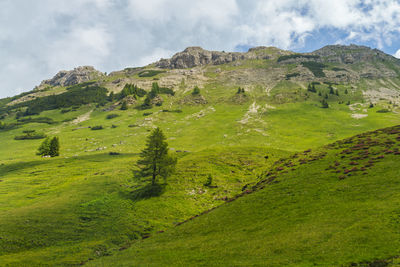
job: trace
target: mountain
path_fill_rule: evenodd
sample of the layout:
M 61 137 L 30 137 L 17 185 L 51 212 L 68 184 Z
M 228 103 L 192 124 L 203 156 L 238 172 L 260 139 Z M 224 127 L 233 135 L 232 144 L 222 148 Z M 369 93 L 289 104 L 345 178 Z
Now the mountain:
M 219 262 L 213 257 L 221 255 L 219 260 L 234 265 L 258 265 L 265 261 L 265 250 L 272 255 L 270 265 L 325 265 L 368 264 L 375 261 L 394 262 L 398 255 L 397 236 L 397 143 L 398 127 L 388 128 L 400 124 L 399 109 L 400 85 L 398 59 L 377 50 L 355 45 L 345 46 L 334 45 L 325 47 L 311 53 L 296 53 L 271 47 L 258 47 L 242 53 L 208 51 L 198 47 L 188 48 L 169 59 L 163 59 L 147 66 L 116 71 L 107 75 L 90 67 L 79 67 L 73 70 L 60 72 L 31 91 L 10 98 L 0 99 L 0 265 L 22 266 L 96 264 L 112 265 L 127 264 L 135 259 L 157 265 L 208 265 Z M 149 134 L 157 126 L 164 131 L 172 154 L 178 158 L 177 172 L 154 191 L 133 177 L 132 171 Z M 59 158 L 43 158 L 35 154 L 45 136 L 59 136 L 61 146 Z M 193 252 L 183 248 L 192 237 Z M 204 185 L 211 174 L 212 187 Z M 128 110 L 121 110 L 122 103 L 127 103 Z M 238 256 L 230 255 L 225 247 L 235 252 Z M 153 252 L 159 249 L 164 258 Z

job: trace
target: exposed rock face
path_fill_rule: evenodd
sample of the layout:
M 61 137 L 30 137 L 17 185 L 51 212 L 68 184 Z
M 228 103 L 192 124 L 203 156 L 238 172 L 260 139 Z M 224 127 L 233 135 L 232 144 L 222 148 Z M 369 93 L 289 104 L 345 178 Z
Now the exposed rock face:
M 163 99 L 158 95 L 152 99 L 151 102 L 152 105 L 161 106 L 163 102 Z
M 91 66 L 82 66 L 74 69 L 75 70 L 67 71 L 64 70 L 59 72 L 51 79 L 42 81 L 39 87 L 42 87 L 47 85 L 54 86 L 69 86 L 89 81 L 105 75 Z
M 200 47 L 188 47 L 182 52 L 177 53 L 170 59 L 161 59 L 160 61 L 156 62 L 156 66 L 162 68 L 177 69 L 190 68 L 198 66 L 209 65 L 207 64 L 218 65 L 228 63 L 239 60 L 250 59 L 266 59 L 270 57 L 264 53 L 259 51 L 267 49 L 264 47 L 258 47 L 250 49 L 247 53 L 235 52 L 227 52 L 211 51 L 205 50 Z
M 352 45 L 347 46 L 345 45 L 328 45 L 311 53 L 311 54 L 320 56 L 323 60 L 328 62 L 346 64 L 350 64 L 362 62 L 381 61 L 389 61 L 400 65 L 400 60 L 393 57 L 377 49 L 372 49 L 368 47 L 364 46 Z

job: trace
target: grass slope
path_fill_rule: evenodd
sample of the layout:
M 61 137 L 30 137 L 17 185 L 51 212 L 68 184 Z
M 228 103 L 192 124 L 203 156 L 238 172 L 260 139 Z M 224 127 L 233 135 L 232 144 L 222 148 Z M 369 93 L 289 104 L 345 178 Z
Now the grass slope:
M 400 253 L 400 183 L 399 179 L 400 137 L 400 126 L 369 132 L 316 150 L 297 153 L 286 159 L 277 161 L 274 167 L 265 172 L 263 181 L 237 199 L 193 220 L 160 234 L 132 245 L 129 249 L 93 262 L 88 266 L 223 266 L 384 266 L 398 263 L 396 258 Z
M 119 104 L 107 102 L 105 106 L 92 104 L 60 110 L 48 110 L 31 117 L 32 121 L 18 122 L 18 127 L 0 131 L 0 265 L 72 265 L 112 253 L 161 230 L 167 230 L 177 223 L 224 203 L 224 199 L 231 198 L 240 193 L 244 185 L 250 188 L 260 180 L 261 171 L 269 167 L 274 161 L 291 153 L 321 146 L 362 132 L 399 124 L 398 108 L 393 102 L 389 108 L 394 112 L 376 113 L 380 109 L 389 107 L 389 100 L 379 100 L 373 108 L 369 108 L 361 90 L 350 84 L 333 85 L 340 95 L 328 95 L 329 109 L 322 109 L 320 101 L 329 91 L 327 84 L 317 84 L 316 88 L 321 94 L 306 92 L 307 83 L 284 81 L 267 90 L 264 86 L 256 83 L 247 86 L 244 94 L 237 96 L 237 85 L 226 84 L 216 75 L 200 88 L 203 104 L 195 104 L 190 88 L 183 83 L 177 88 L 175 96 L 160 95 L 164 101 L 162 106 L 144 110 L 133 108 L 143 103 L 144 98 L 139 99 L 125 111 L 119 110 Z M 178 170 L 165 187 L 161 187 L 159 193 L 150 197 L 144 184 L 132 179 L 132 167 L 145 143 L 145 138 L 156 125 L 166 133 L 171 150 L 179 159 Z M 42 140 L 13 140 L 28 129 L 51 136 L 59 136 L 61 143 L 61 157 L 52 159 L 40 158 L 34 154 Z M 258 60 L 239 67 L 223 65 L 217 67 L 235 69 L 258 68 L 262 73 L 270 61 Z M 17 108 L 0 120 L 8 124 L 16 123 Z M 138 73 L 132 75 L 141 80 L 150 82 L 170 74 L 166 72 L 152 77 L 139 77 Z M 207 188 L 203 186 L 209 173 L 213 176 L 215 188 Z M 378 81 L 368 80 L 360 87 L 364 88 L 378 86 Z M 54 124 L 38 123 L 46 117 L 52 119 Z M 104 129 L 94 131 L 92 127 L 101 125 Z M 108 152 L 116 152 L 121 154 L 113 157 Z

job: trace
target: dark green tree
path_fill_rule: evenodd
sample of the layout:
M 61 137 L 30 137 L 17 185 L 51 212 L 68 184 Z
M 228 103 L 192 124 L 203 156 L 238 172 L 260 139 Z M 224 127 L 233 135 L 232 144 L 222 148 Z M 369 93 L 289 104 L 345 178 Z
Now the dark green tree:
M 344 92 L 346 94 L 348 94 L 348 90 L 346 88 Z
M 200 88 L 199 90 L 198 86 L 195 86 L 192 92 L 192 95 L 200 95 Z
M 125 101 L 123 101 L 121 105 L 120 110 L 127 110 L 128 109 L 127 102 Z
M 139 168 L 138 174 L 142 178 L 146 178 L 150 177 L 151 181 L 151 185 L 155 185 L 159 177 L 164 178 L 165 183 L 167 178 L 175 171 L 177 160 L 168 154 L 168 145 L 165 136 L 160 128 L 155 128 L 147 138 L 146 147 L 141 151 L 140 155 L 141 159 L 137 161 L 137 165 Z
M 330 85 L 329 86 L 329 94 L 335 94 L 333 87 Z
M 152 107 L 152 103 L 151 99 L 152 100 L 150 96 L 148 95 L 145 99 L 143 105 L 142 103 L 142 107 L 140 108 L 145 109 L 151 109 Z
M 205 181 L 204 186 L 208 186 L 207 187 L 211 186 L 212 182 L 212 175 L 210 174 L 208 174 L 206 182 Z
M 325 99 L 324 98 L 321 102 L 321 107 L 324 108 L 329 108 L 329 105 Z
M 57 137 L 53 137 L 50 142 L 49 153 L 50 156 L 52 157 L 59 156 L 59 148 L 60 150 L 59 138 Z
M 37 153 L 36 153 L 37 155 L 46 156 L 50 155 L 50 139 L 48 136 L 41 144 L 38 149 Z
M 155 98 L 160 92 L 160 88 L 157 82 L 153 82 L 152 84 L 152 88 L 148 95 L 151 99 Z
M 111 102 L 115 100 L 115 96 L 113 91 L 112 90 L 108 97 L 108 100 Z

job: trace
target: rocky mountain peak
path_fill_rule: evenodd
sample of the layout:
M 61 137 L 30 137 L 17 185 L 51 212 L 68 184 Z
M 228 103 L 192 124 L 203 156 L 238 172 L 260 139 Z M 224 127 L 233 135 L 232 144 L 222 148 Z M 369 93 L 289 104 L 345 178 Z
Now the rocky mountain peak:
M 105 74 L 97 70 L 92 66 L 81 66 L 69 71 L 63 70 L 58 72 L 53 78 L 46 80 L 42 81 L 39 87 L 48 86 L 69 86 L 92 80 L 100 77 L 105 75 Z
M 400 61 L 392 56 L 385 53 L 377 49 L 372 49 L 366 46 L 363 46 L 351 44 L 352 45 L 329 45 L 315 51 L 310 54 L 321 56 L 326 61 L 336 63 L 349 64 L 361 62 L 380 61 L 389 61 L 400 65 Z

